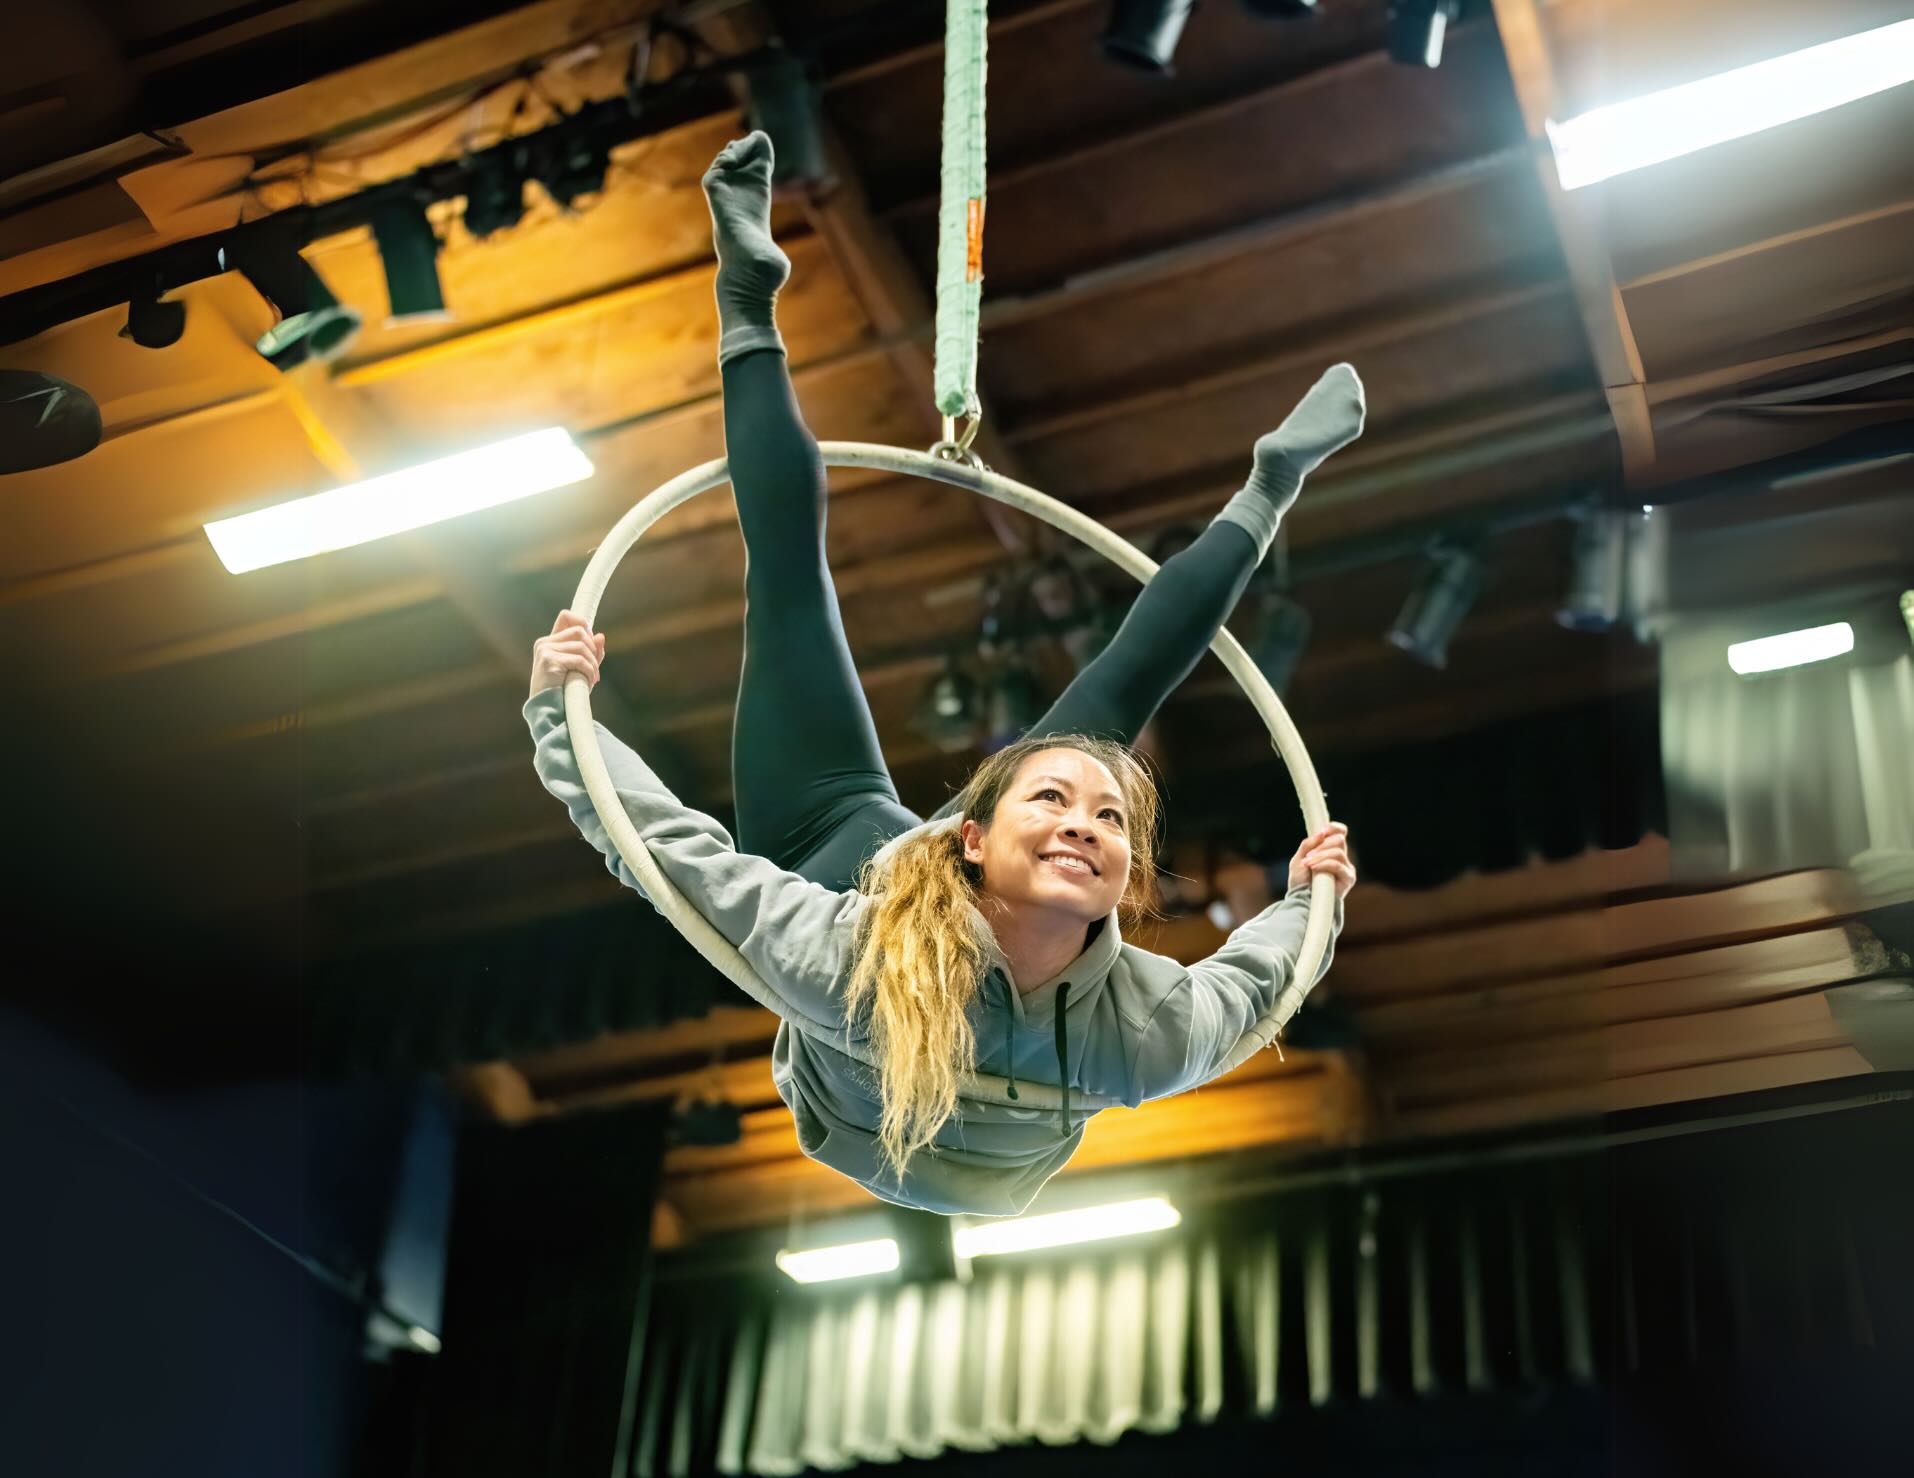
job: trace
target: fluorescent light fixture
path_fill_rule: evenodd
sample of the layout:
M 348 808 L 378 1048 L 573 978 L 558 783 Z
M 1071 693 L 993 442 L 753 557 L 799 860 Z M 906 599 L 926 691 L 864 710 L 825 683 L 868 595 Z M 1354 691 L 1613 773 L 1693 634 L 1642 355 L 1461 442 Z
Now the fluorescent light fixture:
M 801 1251 L 784 1250 L 777 1253 L 777 1266 L 795 1281 L 804 1284 L 873 1275 L 896 1270 L 900 1264 L 898 1243 L 890 1237 L 861 1242 Z
M 1024 1252 L 1061 1245 L 1104 1240 L 1166 1229 L 1180 1224 L 1180 1213 L 1166 1198 L 1153 1197 L 1075 1210 L 966 1225 L 954 1231 L 955 1252 L 961 1258 Z
M 1570 190 L 1834 108 L 1914 80 L 1914 20 L 1901 22 L 1593 110 L 1562 123 L 1546 122 L 1562 189 Z
M 1841 622 L 1731 645 L 1728 650 L 1728 662 L 1735 673 L 1746 676 L 1827 660 L 1851 652 L 1854 647 L 1853 629 L 1849 623 Z
M 549 428 L 258 511 L 206 524 L 204 529 L 224 566 L 235 574 L 356 545 L 527 497 L 588 478 L 593 465 L 562 428 Z
M 1914 640 L 1914 590 L 1909 590 L 1902 593 L 1899 599 L 1899 608 L 1908 630 L 1910 640 Z

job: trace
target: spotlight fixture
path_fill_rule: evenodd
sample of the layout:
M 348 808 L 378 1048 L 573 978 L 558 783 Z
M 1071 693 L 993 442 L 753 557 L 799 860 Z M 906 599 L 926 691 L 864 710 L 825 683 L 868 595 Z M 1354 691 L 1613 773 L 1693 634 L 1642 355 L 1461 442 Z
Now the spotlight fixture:
M 1435 69 L 1440 65 L 1448 28 L 1459 18 L 1460 0 L 1394 0 L 1388 15 L 1388 46 L 1391 57 L 1398 63 Z
M 1483 577 L 1480 558 L 1472 549 L 1446 545 L 1435 550 L 1386 637 L 1390 643 L 1427 666 L 1438 669 L 1446 668 L 1448 647 L 1480 592 Z
M 165 300 L 157 285 L 149 295 L 133 298 L 128 305 L 128 319 L 120 334 L 142 348 L 155 349 L 170 347 L 182 337 L 186 319 L 186 305 L 182 302 Z
M 1170 75 L 1173 55 L 1195 0 L 1114 0 L 1100 43 L 1105 56 L 1117 63 L 1154 74 Z
M 985 731 L 983 745 L 986 752 L 994 752 L 1016 741 L 1044 715 L 1044 701 L 1036 679 L 1021 659 L 1013 659 L 997 675 L 991 686 L 985 705 Z
M 1283 593 L 1273 593 L 1267 600 L 1254 643 L 1249 649 L 1252 660 L 1279 696 L 1285 694 L 1308 643 L 1312 627 L 1311 619 L 1306 609 Z
M 948 661 L 926 691 L 913 725 L 940 750 L 951 754 L 967 749 L 974 743 L 980 718 L 981 704 L 976 684 L 952 658 Z
M 400 200 L 381 205 L 373 215 L 372 230 L 384 267 L 391 323 L 443 318 L 447 316 L 437 265 L 439 243 L 422 202 Z
M 0 475 L 35 470 L 81 457 L 98 445 L 103 433 L 98 405 L 86 391 L 59 378 L 36 371 L 0 368 Z
M 1610 630 L 1622 617 L 1626 580 L 1630 515 L 1616 509 L 1590 508 L 1576 513 L 1570 585 L 1557 612 L 1557 623 L 1571 630 L 1598 632 Z
M 808 64 L 801 58 L 780 50 L 745 71 L 749 95 L 749 119 L 754 128 L 763 130 L 771 139 L 775 156 L 773 183 L 779 186 L 827 184 L 831 175 L 823 139 L 818 85 Z
M 525 213 L 524 189 L 525 181 L 521 173 L 501 169 L 484 169 L 475 176 L 467 190 L 463 218 L 466 230 L 475 239 L 483 239 L 517 225 Z
M 316 272 L 288 243 L 258 242 L 230 261 L 224 247 L 220 252 L 221 267 L 237 268 L 279 314 L 279 320 L 256 341 L 256 350 L 279 370 L 286 370 L 309 359 L 327 361 L 345 350 L 363 323 L 357 310 L 340 304 Z
M 582 197 L 603 191 L 609 167 L 609 146 L 593 133 L 581 133 L 565 137 L 557 154 L 548 159 L 537 175 L 556 205 L 568 210 Z
M 1243 9 L 1253 15 L 1263 18 L 1282 20 L 1309 18 L 1317 14 L 1317 0 L 1242 0 Z

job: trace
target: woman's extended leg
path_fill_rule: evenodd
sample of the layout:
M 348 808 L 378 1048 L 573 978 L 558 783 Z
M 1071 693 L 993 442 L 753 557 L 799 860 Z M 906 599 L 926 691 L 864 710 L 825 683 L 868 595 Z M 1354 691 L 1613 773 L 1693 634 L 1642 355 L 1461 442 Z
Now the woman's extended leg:
M 1030 734 L 1088 733 L 1130 743 L 1198 661 L 1234 607 L 1253 571 L 1265 556 L 1280 519 L 1295 500 L 1305 476 L 1361 432 L 1364 414 L 1362 384 L 1351 367 L 1339 364 L 1326 372 L 1279 428 L 1257 440 L 1251 479 L 1192 545 L 1165 561 L 1137 598 L 1111 643 L 1081 672 Z
M 898 801 L 844 634 L 824 547 L 825 472 L 815 440 L 802 420 L 775 325 L 773 300 L 790 267 L 769 233 L 771 153 L 768 138 L 756 134 L 724 149 L 705 178 L 719 251 L 720 352 L 726 444 L 739 519 L 747 549 L 745 647 L 733 732 L 733 784 L 740 846 L 833 888 L 848 887 L 862 858 L 879 843 L 918 823 Z

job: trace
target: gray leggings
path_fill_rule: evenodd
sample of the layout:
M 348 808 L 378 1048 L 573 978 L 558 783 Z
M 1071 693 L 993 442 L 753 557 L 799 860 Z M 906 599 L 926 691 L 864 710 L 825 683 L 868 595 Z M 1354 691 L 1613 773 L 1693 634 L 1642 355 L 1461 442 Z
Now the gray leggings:
M 733 730 L 733 778 L 739 847 L 835 890 L 849 889 L 870 853 L 923 820 L 899 802 L 847 643 L 825 552 L 826 474 L 815 440 L 802 421 L 782 352 L 767 350 L 733 358 L 723 368 L 725 433 L 734 493 L 747 551 L 745 649 Z M 1141 593 L 1107 648 L 1079 674 L 1029 734 L 1088 734 L 1131 743 L 1160 705 L 1196 664 L 1242 593 L 1258 557 L 1249 532 L 1232 522 L 1214 522 L 1194 543 L 1167 560 Z

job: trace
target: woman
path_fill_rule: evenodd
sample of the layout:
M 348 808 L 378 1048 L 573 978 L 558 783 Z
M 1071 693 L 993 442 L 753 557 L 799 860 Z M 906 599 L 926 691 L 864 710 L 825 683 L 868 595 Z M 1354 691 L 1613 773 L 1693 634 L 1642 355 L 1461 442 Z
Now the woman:
M 746 654 L 733 735 L 740 851 L 715 821 L 681 805 L 633 752 L 599 731 L 619 792 L 667 874 L 772 985 L 782 1018 L 773 1075 L 797 1121 L 801 1147 L 884 1197 L 936 1210 L 1014 1214 L 1069 1157 L 1096 1107 L 1166 1095 L 1208 1080 L 1249 1024 L 1280 1000 L 1291 1013 L 1311 984 L 1291 981 L 1313 871 L 1329 871 L 1343 896 L 1355 880 L 1342 827 L 1306 840 L 1291 866 L 1289 896 L 1237 931 L 1219 954 L 1192 969 L 1121 943 L 1116 910 L 1148 905 L 1157 803 L 1151 779 L 1123 744 L 1198 659 L 1238 596 L 1306 473 L 1361 430 L 1361 386 L 1345 365 L 1329 372 L 1280 429 L 1258 442 L 1252 479 L 1197 542 L 1163 565 L 1112 642 L 1028 737 L 985 761 L 939 823 L 925 826 L 896 799 L 845 641 L 823 549 L 824 470 L 793 399 L 772 309 L 789 264 L 769 237 L 770 143 L 759 133 L 724 150 L 705 179 L 716 230 L 727 447 L 748 552 Z M 538 746 L 538 773 L 622 880 L 635 888 L 584 794 L 565 730 L 560 686 L 571 671 L 596 683 L 604 642 L 568 611 L 536 646 L 527 718 Z M 973 1067 L 1015 1079 L 1052 1051 L 1065 1102 L 1057 1119 L 1023 1108 L 957 1101 L 957 1081 Z

